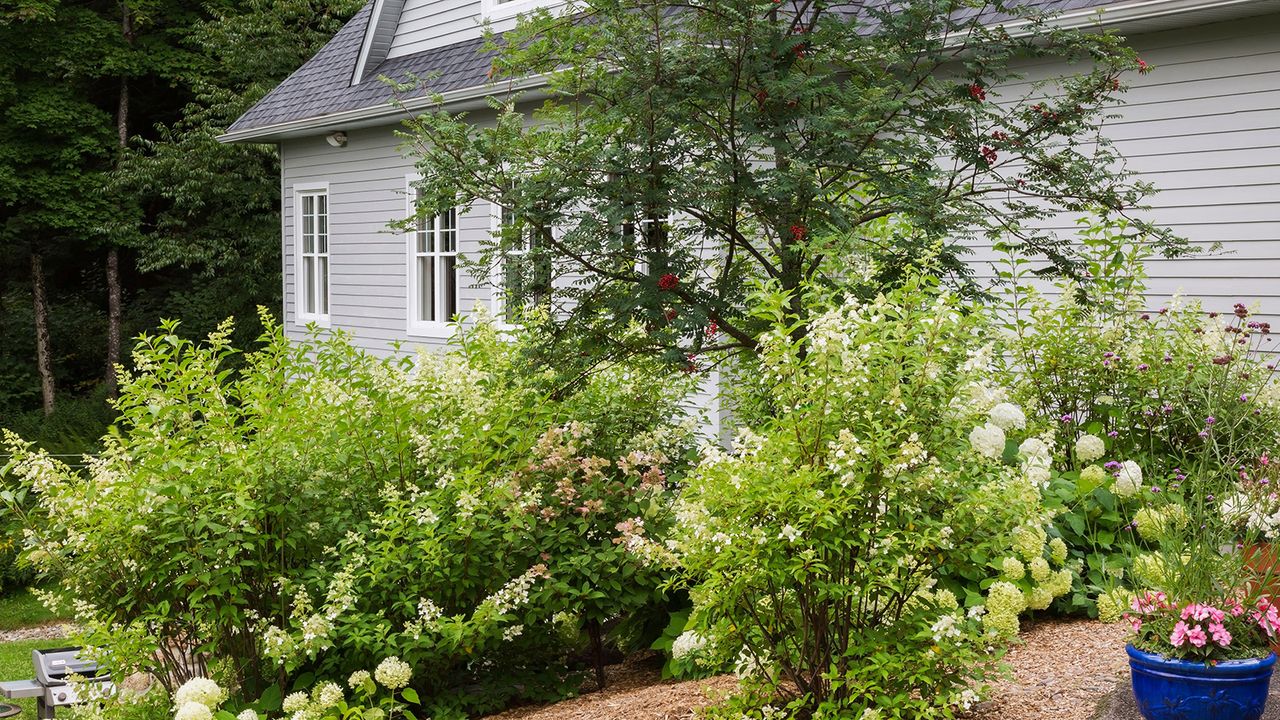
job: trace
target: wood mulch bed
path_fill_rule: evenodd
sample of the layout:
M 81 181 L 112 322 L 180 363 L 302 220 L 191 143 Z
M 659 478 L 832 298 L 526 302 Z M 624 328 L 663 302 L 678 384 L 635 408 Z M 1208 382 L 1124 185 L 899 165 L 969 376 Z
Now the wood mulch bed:
M 486 720 L 681 720 L 695 717 L 697 711 L 732 693 L 738 687 L 734 676 L 723 676 L 691 681 L 661 680 L 661 660 L 657 655 L 645 654 L 629 658 L 621 664 L 606 668 L 606 688 L 599 692 L 587 692 L 580 696 L 550 705 L 521 707 L 490 716 Z M 595 683 L 588 681 L 588 688 Z
M 994 684 L 990 698 L 965 716 L 966 720 L 1089 720 L 1099 713 L 1101 704 L 1127 675 L 1127 658 L 1123 649 L 1127 626 L 1080 619 L 1053 619 L 1024 624 L 1020 643 L 1006 654 L 1003 662 L 1011 668 L 1011 677 Z
M 994 684 L 991 698 L 963 717 L 967 720 L 1088 720 L 1098 715 L 1102 703 L 1126 674 L 1127 662 L 1123 649 L 1125 627 L 1078 619 L 1055 619 L 1025 623 L 1020 644 L 1010 650 L 1003 661 L 1011 668 L 1011 677 Z M 487 720 L 683 720 L 696 717 L 697 711 L 732 693 L 738 684 L 731 675 L 693 681 L 661 680 L 659 659 L 644 654 L 607 669 L 607 685 L 603 692 L 587 692 L 576 698 L 549 705 L 516 708 L 491 716 Z

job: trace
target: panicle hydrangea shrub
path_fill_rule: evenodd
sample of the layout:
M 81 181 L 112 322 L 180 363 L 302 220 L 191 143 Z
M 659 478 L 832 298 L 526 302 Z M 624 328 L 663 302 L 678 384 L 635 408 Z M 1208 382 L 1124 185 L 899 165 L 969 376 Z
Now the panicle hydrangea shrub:
M 694 609 L 688 626 L 747 681 L 745 696 L 780 705 L 779 712 L 816 717 L 857 717 L 893 697 L 889 710 L 903 717 L 944 717 L 977 701 L 1005 640 L 1018 633 L 1018 615 L 1029 607 L 1043 607 L 1070 588 L 1072 577 L 1050 544 L 1037 472 L 1049 464 L 1046 440 L 1031 437 L 1025 415 L 990 378 L 989 316 L 920 279 L 871 303 L 831 302 L 803 338 L 794 335 L 787 324 L 786 297 L 764 293 L 761 312 L 778 323 L 766 340 L 757 374 L 780 410 L 774 419 L 740 430 L 731 450 L 707 447 L 679 502 L 675 550 L 691 584 Z

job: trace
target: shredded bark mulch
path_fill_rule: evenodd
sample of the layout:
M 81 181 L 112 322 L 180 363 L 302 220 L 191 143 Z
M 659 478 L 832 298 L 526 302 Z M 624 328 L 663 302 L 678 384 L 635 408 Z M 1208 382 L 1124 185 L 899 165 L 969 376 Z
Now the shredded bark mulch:
M 486 720 L 683 720 L 695 717 L 697 711 L 727 696 L 736 689 L 737 681 L 732 675 L 691 681 L 661 680 L 661 660 L 652 655 L 629 657 L 624 663 L 606 668 L 606 686 L 603 691 L 589 692 L 595 683 L 589 681 L 581 696 L 550 705 L 518 707 L 490 717 Z
M 1011 649 L 1003 660 L 1011 669 L 1010 677 L 994 684 L 990 698 L 962 717 L 966 720 L 1089 720 L 1104 712 L 1127 680 L 1127 658 L 1123 650 L 1126 627 L 1079 619 L 1052 619 L 1025 624 L 1019 645 Z M 685 720 L 696 717 L 697 711 L 731 694 L 738 684 L 731 675 L 693 681 L 661 680 L 659 659 L 644 654 L 607 669 L 606 690 L 592 693 L 593 685 L 590 681 L 581 696 L 551 705 L 518 707 L 490 717 L 486 720 Z M 1127 714 L 1113 716 L 1129 720 Z
M 1006 654 L 1004 661 L 1011 669 L 1011 677 L 994 684 L 990 698 L 965 716 L 965 720 L 1088 720 L 1097 716 L 1120 682 L 1127 679 L 1127 657 L 1124 651 L 1126 626 L 1079 619 L 1052 619 L 1026 625 L 1021 635 L 1021 643 Z

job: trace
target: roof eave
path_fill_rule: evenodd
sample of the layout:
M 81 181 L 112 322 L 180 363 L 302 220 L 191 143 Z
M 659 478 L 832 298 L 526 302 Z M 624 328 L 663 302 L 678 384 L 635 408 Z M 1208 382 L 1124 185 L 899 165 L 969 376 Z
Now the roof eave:
M 544 75 L 535 75 L 515 82 L 503 83 L 500 88 L 490 84 L 462 88 L 431 96 L 413 98 L 393 104 L 389 102 L 368 107 L 345 110 L 307 118 L 240 130 L 231 130 L 217 137 L 218 141 L 224 143 L 252 142 L 269 143 L 291 138 L 309 136 L 335 131 L 382 125 L 409 119 L 414 112 L 440 108 L 457 111 L 487 107 L 487 98 L 501 94 L 523 93 L 521 100 L 538 100 L 550 94 L 542 91 L 548 83 Z
M 252 142 L 277 142 L 284 139 L 314 135 L 326 132 L 387 124 L 397 119 L 407 119 L 415 111 L 436 107 L 443 107 L 454 111 L 484 106 L 487 97 L 497 94 L 493 85 L 485 84 L 450 91 L 435 97 L 414 98 L 395 104 L 386 103 L 258 127 L 230 131 L 217 137 L 221 143 Z M 1218 19 L 1249 16 L 1251 9 L 1262 8 L 1280 9 L 1280 0 L 1140 0 L 1067 12 L 1053 18 L 1048 22 L 1055 27 L 1074 29 L 1094 27 L 1122 27 L 1131 30 L 1153 30 L 1168 27 L 1170 18 L 1192 14 L 1214 16 Z M 546 76 L 537 75 L 502 85 L 502 92 L 528 92 L 546 87 Z M 1030 21 L 1017 21 L 1003 24 L 1014 35 L 1031 31 Z M 535 93 L 525 97 L 535 99 L 547 93 Z

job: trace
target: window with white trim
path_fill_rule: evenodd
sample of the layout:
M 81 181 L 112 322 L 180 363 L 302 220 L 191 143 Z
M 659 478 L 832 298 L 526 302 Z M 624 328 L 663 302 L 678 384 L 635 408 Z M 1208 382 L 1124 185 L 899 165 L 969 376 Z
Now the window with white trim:
M 624 222 L 621 228 L 624 250 L 636 259 L 635 272 L 642 275 L 649 273 L 649 264 L 648 260 L 650 253 L 655 252 L 666 245 L 669 220 L 669 215 L 661 212 L 641 218 L 637 221 Z
M 545 254 L 547 234 L 551 231 L 523 221 L 514 210 L 500 206 L 497 219 L 502 244 L 501 257 L 494 284 L 493 310 L 496 316 L 508 322 L 514 322 L 524 308 L 540 303 L 549 295 L 551 284 L 551 269 L 549 261 Z
M 420 217 L 411 235 L 410 280 L 410 317 L 413 325 L 442 326 L 452 321 L 458 310 L 458 239 L 457 208 L 451 208 L 436 216 Z
M 299 256 L 297 289 L 299 306 L 298 317 L 304 321 L 327 321 L 330 311 L 329 254 L 329 210 L 327 189 L 298 190 L 296 200 L 298 211 L 298 252 Z

